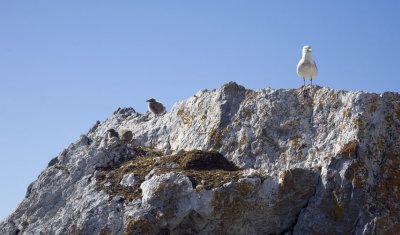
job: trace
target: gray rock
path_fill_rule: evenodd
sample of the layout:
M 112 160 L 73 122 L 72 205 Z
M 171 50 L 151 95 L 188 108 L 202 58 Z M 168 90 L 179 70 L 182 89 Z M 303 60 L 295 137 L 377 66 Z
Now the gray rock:
M 83 137 L 63 151 L 38 177 L 29 187 L 27 195 L 12 214 L 0 223 L 0 234 L 75 234 L 155 234 L 160 233 L 185 234 L 395 234 L 400 228 L 400 177 L 400 95 L 396 93 L 372 94 L 367 92 L 334 90 L 316 86 L 304 86 L 298 89 L 275 89 L 268 88 L 252 91 L 234 83 L 229 83 L 218 89 L 199 91 L 196 95 L 175 104 L 170 112 L 156 118 L 149 119 L 131 109 L 118 109 L 112 117 L 97 124 Z M 198 170 L 179 168 L 181 163 L 178 156 L 192 150 L 217 151 L 241 169 L 227 172 L 222 169 Z M 131 131 L 135 146 L 119 140 L 105 142 L 108 129 Z M 131 185 L 133 181 L 123 176 L 136 172 L 133 186 L 125 187 L 119 183 Z
M 124 175 L 120 183 L 122 186 L 129 187 L 133 187 L 135 184 L 135 175 L 133 173 L 129 173 L 129 174 Z
M 88 133 L 92 133 L 96 131 L 97 127 L 102 123 L 100 121 L 96 121 L 96 122 L 90 129 Z
M 113 114 L 114 116 L 118 116 L 122 118 L 127 118 L 132 115 L 136 114 L 136 112 L 133 108 L 129 107 L 130 108 L 118 108 Z
M 58 163 L 59 161 L 58 157 L 56 157 L 51 160 L 49 161 L 51 162 L 49 162 L 47 167 L 50 167 Z

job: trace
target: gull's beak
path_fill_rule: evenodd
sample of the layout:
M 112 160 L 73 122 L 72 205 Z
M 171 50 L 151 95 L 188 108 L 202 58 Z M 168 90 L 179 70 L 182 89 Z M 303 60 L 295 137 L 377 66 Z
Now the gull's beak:
M 308 52 L 312 52 L 312 48 L 308 48 L 307 50 Z

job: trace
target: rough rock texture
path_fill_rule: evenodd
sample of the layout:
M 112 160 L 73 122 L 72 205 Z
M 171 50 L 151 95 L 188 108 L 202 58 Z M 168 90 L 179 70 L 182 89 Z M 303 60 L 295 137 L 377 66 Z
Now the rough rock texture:
M 400 95 L 396 93 L 376 94 L 333 90 L 316 86 L 305 86 L 298 89 L 262 89 L 254 92 L 232 82 L 214 90 L 203 90 L 186 100 L 178 102 L 171 111 L 160 117 L 154 117 L 137 113 L 131 108 L 117 110 L 110 119 L 95 124 L 90 130 L 58 155 L 28 188 L 26 197 L 12 214 L 0 223 L 0 234 L 397 234 L 400 229 L 400 134 Z M 127 133 L 123 139 L 106 137 L 109 128 Z

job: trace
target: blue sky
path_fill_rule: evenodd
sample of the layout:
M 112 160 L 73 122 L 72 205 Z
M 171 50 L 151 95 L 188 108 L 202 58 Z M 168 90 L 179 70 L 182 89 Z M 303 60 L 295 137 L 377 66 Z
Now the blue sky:
M 310 44 L 314 50 L 313 55 L 318 65 L 320 75 L 313 81 L 319 85 L 336 89 L 357 90 L 366 90 L 371 92 L 400 91 L 400 24 L 400 1 L 236 1 L 232 0 L 204 1 L 36 1 L 1 1 L 0 6 L 0 150 L 0 219 L 4 218 L 23 199 L 27 187 L 46 166 L 49 161 L 95 123 L 108 117 L 119 107 L 131 107 L 140 112 L 146 112 L 146 99 L 153 97 L 161 101 L 170 109 L 175 102 L 193 95 L 199 90 L 216 88 L 232 80 L 253 90 L 264 87 L 283 88 L 296 88 L 302 85 L 302 80 L 296 75 L 296 66 L 301 54 L 302 45 Z

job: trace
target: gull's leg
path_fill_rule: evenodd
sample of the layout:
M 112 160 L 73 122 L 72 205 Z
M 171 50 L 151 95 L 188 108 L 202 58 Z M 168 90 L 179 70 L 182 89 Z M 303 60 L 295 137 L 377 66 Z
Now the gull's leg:
M 303 76 L 303 84 L 305 87 L 305 78 Z
M 312 76 L 311 78 L 311 86 L 312 84 Z

